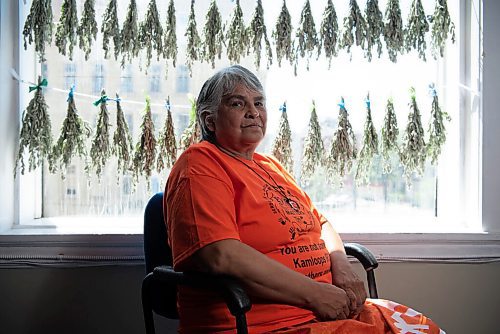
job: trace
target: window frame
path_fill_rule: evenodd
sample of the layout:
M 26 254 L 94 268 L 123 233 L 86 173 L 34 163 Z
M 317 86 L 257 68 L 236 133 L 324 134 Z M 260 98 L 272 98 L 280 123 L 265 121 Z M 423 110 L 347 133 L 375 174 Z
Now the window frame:
M 487 11 L 480 0 L 476 5 L 481 20 L 479 27 L 483 40 L 476 41 L 478 54 L 483 55 L 483 47 L 488 50 L 488 57 L 484 57 L 483 68 L 489 68 L 483 73 L 478 69 L 477 78 L 470 77 L 462 69 L 459 80 L 468 86 L 478 86 L 472 93 L 478 93 L 479 108 L 476 116 L 479 141 L 477 179 L 469 180 L 469 185 L 477 184 L 477 204 L 483 232 L 463 233 L 341 233 L 343 240 L 364 243 L 382 261 L 462 262 L 469 263 L 500 261 L 500 218 L 500 208 L 497 204 L 500 186 L 500 178 L 495 168 L 500 164 L 500 146 L 495 144 L 500 142 L 500 132 L 495 127 L 500 121 L 496 108 L 497 93 L 494 88 L 500 86 L 500 71 L 496 65 L 500 60 L 500 49 L 495 32 L 500 30 L 496 17 L 500 12 L 500 3 L 487 2 Z M 35 218 L 41 217 L 41 190 L 40 173 L 36 171 L 13 180 L 11 172 L 15 164 L 15 154 L 6 154 L 7 168 L 0 176 L 3 184 L 12 189 L 13 196 L 4 197 L 0 202 L 3 214 L 0 218 L 0 264 L 7 260 L 21 263 L 23 259 L 30 259 L 37 263 L 57 264 L 63 261 L 76 265 L 93 265 L 107 263 L 142 263 L 143 251 L 142 247 L 143 237 L 141 233 L 130 233 L 119 230 L 96 234 L 71 233 L 58 231 L 57 225 L 46 224 L 40 225 Z M 1 55 L 7 65 L 2 64 L 0 89 L 13 92 L 11 100 L 0 102 L 0 116 L 10 122 L 20 122 L 20 112 L 8 114 L 6 110 L 21 110 L 27 95 L 23 86 L 7 78 L 5 69 L 10 66 L 17 70 L 21 77 L 30 77 L 20 71 L 24 68 L 36 68 L 35 53 L 23 50 L 20 24 L 27 6 L 20 1 L 16 3 L 2 1 L 0 10 L 2 31 L 2 40 L 12 41 L 14 51 L 11 56 L 6 50 L 0 50 Z M 4 132 L 7 144 L 3 150 L 13 150 L 18 137 L 17 129 Z M 460 20 L 465 20 L 467 13 L 467 1 L 459 0 L 462 13 Z M 461 55 L 461 68 L 470 65 L 470 58 Z M 471 104 L 476 101 L 466 101 L 459 106 L 464 109 L 466 103 Z M 479 79 L 476 85 L 469 85 L 473 79 Z M 13 35 L 3 40 L 3 33 Z M 28 184 L 35 184 L 35 189 L 28 189 Z M 462 39 L 470 38 L 461 33 Z M 461 203 L 466 204 L 465 197 Z M 461 39 L 459 43 L 467 42 Z

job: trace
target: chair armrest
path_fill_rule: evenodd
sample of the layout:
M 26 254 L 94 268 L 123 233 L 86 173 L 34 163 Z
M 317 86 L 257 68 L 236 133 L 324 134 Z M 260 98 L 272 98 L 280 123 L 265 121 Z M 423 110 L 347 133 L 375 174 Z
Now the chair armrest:
M 244 314 L 251 309 L 251 302 L 245 290 L 237 280 L 231 277 L 224 275 L 216 275 L 198 272 L 177 272 L 170 266 L 158 266 L 153 271 L 153 275 L 156 279 L 167 282 L 168 284 L 183 285 L 194 287 L 215 289 L 220 292 L 228 307 L 232 315 L 236 316 L 239 315 Z
M 344 247 L 347 255 L 355 257 L 363 266 L 366 271 L 372 271 L 378 267 L 378 262 L 373 254 L 367 248 L 360 244 L 356 243 L 344 243 Z

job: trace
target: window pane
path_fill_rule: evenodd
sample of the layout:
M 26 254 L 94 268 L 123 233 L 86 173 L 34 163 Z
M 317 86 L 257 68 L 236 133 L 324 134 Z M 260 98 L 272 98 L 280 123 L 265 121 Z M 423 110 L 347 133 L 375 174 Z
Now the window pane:
M 385 48 L 380 59 L 376 56 L 368 63 L 359 47 L 353 46 L 351 55 L 342 50 L 332 61 L 331 68 L 324 56 L 299 61 L 296 76 L 293 67 L 284 60 L 279 68 L 275 58 L 272 66 L 267 70 L 264 44 L 260 70 L 256 70 L 252 54 L 242 58 L 241 64 L 255 72 L 264 84 L 268 111 L 267 134 L 258 151 L 269 153 L 278 130 L 281 104 L 287 102 L 287 113 L 292 133 L 292 148 L 295 162 L 293 173 L 298 182 L 302 181 L 300 176 L 303 145 L 306 136 L 313 99 L 316 106 L 325 148 L 329 152 L 338 121 L 338 104 L 343 96 L 360 150 L 362 141 L 366 113 L 365 98 L 369 92 L 373 119 L 379 138 L 388 98 L 393 97 L 401 137 L 407 124 L 410 86 L 415 88 L 425 132 L 429 121 L 431 101 L 428 85 L 435 81 L 441 94 L 445 87 L 456 85 L 443 70 L 442 62 L 435 61 L 429 52 L 426 63 L 419 59 L 415 52 L 398 57 L 398 63 L 389 62 Z M 47 48 L 47 61 L 41 69 L 52 87 L 66 89 L 75 84 L 75 102 L 80 116 L 94 128 L 99 109 L 92 104 L 99 96 L 103 87 L 110 98 L 118 91 L 123 100 L 121 105 L 135 146 L 139 140 L 146 95 L 151 96 L 151 105 L 156 137 L 160 135 L 166 116 L 164 101 L 170 96 L 175 133 L 178 143 L 183 130 L 188 126 L 190 105 L 188 93 L 196 96 L 205 80 L 216 70 L 230 64 L 224 54 L 213 70 L 210 64 L 197 62 L 193 65 L 191 77 L 185 62 L 185 32 L 190 6 L 189 2 L 176 0 L 176 9 L 178 51 L 177 68 L 167 68 L 167 60 L 157 61 L 154 50 L 150 68 L 145 69 L 145 51 L 139 57 L 121 67 L 121 59 L 104 59 L 101 32 L 97 37 L 88 61 L 76 45 L 73 62 L 59 54 L 54 44 Z M 428 165 L 422 178 L 414 178 L 412 189 L 406 188 L 398 158 L 393 156 L 392 174 L 383 174 L 380 158 L 374 160 L 370 174 L 370 185 L 357 187 L 354 181 L 355 168 L 344 178 L 342 187 L 328 183 L 325 170 L 321 168 L 304 188 L 322 212 L 339 226 L 363 226 L 386 220 L 390 224 L 402 224 L 401 216 L 411 216 L 422 220 L 441 215 L 441 195 L 445 190 L 438 185 L 461 182 L 441 172 L 446 167 L 452 168 L 459 160 L 441 159 L 439 168 Z M 43 175 L 43 216 L 98 214 L 102 215 L 141 214 L 144 205 L 153 192 L 162 190 L 169 171 L 156 172 L 147 180 L 142 176 L 136 183 L 130 174 L 122 175 L 117 174 L 117 158 L 113 156 L 106 165 L 100 180 L 94 175 L 87 176 L 85 167 L 88 162 L 75 157 L 63 180 L 60 174 L 51 174 L 45 167 Z M 46 99 L 50 109 L 54 140 L 58 138 L 67 109 L 66 95 L 58 91 L 46 89 Z M 263 2 L 267 29 L 270 37 L 283 3 L 269 1 Z M 196 15 L 200 35 L 210 1 L 196 3 Z M 298 24 L 303 2 L 287 2 L 295 30 Z M 348 10 L 348 1 L 334 2 L 340 28 Z M 116 103 L 109 100 L 107 104 L 110 115 L 110 141 L 116 126 Z M 241 5 L 248 24 L 255 8 L 255 0 L 241 0 Z M 235 2 L 217 2 L 223 19 L 230 18 Z M 312 8 L 317 30 L 320 24 L 325 4 L 313 3 Z M 458 151 L 461 140 L 461 130 L 451 131 L 448 140 Z M 100 27 L 106 1 L 96 1 L 96 18 Z M 457 110 L 445 110 L 452 115 L 451 129 L 458 129 L 460 116 Z M 52 1 L 54 21 L 58 22 L 62 0 Z M 118 2 L 119 21 L 124 22 L 128 2 Z M 144 17 L 149 0 L 138 0 L 139 19 Z M 427 14 L 432 14 L 436 0 L 426 0 L 422 3 Z M 405 23 L 409 12 L 410 2 L 401 2 L 402 17 Z M 157 5 L 162 19 L 167 11 L 168 2 L 157 1 Z M 458 4 L 449 3 L 451 14 L 458 15 Z M 447 57 L 456 57 L 457 47 L 447 49 Z M 379 6 L 383 12 L 387 1 L 379 1 Z M 446 95 L 439 98 L 442 105 L 446 106 Z M 94 134 L 86 142 L 89 151 Z M 79 9 L 83 7 L 83 0 L 78 0 Z M 359 2 L 363 11 L 366 4 Z

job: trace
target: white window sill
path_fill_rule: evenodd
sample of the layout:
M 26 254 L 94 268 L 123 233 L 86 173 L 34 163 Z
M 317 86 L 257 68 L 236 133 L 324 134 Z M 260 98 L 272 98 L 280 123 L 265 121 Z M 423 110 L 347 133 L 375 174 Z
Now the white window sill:
M 108 265 L 143 265 L 144 259 L 143 253 L 142 216 L 124 218 L 120 217 L 115 219 L 90 217 L 45 219 L 31 222 L 0 233 L 0 266 L 49 265 L 79 266 Z M 364 245 L 371 250 L 380 262 L 439 262 L 462 263 L 483 263 L 500 261 L 500 233 L 491 233 L 462 229 L 453 233 L 435 230 L 430 233 L 425 233 L 408 230 L 403 233 L 387 229 L 381 232 L 379 228 L 377 233 L 369 233 L 353 230 L 339 233 L 345 242 L 356 242 Z

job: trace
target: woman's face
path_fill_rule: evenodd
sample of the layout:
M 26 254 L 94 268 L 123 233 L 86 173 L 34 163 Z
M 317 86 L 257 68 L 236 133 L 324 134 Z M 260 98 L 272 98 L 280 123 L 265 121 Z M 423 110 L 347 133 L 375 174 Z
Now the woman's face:
M 227 149 L 241 154 L 252 153 L 264 137 L 267 123 L 267 114 L 264 97 L 261 93 L 251 90 L 242 84 L 238 84 L 232 93 L 223 97 L 218 111 L 207 124 L 210 129 L 215 132 L 215 136 L 218 144 Z

